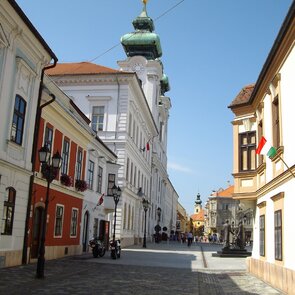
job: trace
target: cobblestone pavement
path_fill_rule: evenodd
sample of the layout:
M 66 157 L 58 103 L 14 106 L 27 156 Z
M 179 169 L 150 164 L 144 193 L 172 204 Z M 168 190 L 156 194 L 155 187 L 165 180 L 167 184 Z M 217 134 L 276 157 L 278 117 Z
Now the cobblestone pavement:
M 242 270 L 235 270 L 207 269 L 203 267 L 192 269 L 189 265 L 180 267 L 181 255 L 185 259 L 194 253 L 197 260 L 201 260 L 202 256 L 199 247 L 189 249 L 183 248 L 181 252 L 177 247 L 172 246 L 168 247 L 160 246 L 157 248 L 138 251 L 123 250 L 121 259 L 112 260 L 107 252 L 104 258 L 92 258 L 91 254 L 87 254 L 50 261 L 46 261 L 45 268 L 45 279 L 41 280 L 34 279 L 36 264 L 0 269 L 0 294 L 74 294 L 135 294 L 139 295 L 150 294 L 157 294 L 161 295 L 170 294 L 182 295 L 187 294 L 193 295 L 230 294 L 234 295 L 241 294 L 283 294 Z M 166 267 L 164 260 L 159 261 L 163 266 L 151 266 L 148 262 L 152 259 L 157 260 L 157 255 L 168 252 L 173 255 L 173 248 L 175 248 L 176 264 Z M 170 256 L 164 255 L 165 259 L 171 260 Z M 137 264 L 133 263 L 136 255 Z

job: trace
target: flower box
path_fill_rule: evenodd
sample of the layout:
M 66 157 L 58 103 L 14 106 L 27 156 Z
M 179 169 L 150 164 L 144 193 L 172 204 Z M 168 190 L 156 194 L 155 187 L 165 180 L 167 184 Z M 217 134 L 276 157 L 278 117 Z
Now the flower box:
M 73 181 L 72 177 L 66 174 L 62 174 L 60 178 L 61 184 L 62 184 L 68 187 L 73 186 Z
M 88 188 L 87 182 L 84 180 L 76 180 L 75 182 L 75 186 L 76 190 L 83 192 L 84 191 Z

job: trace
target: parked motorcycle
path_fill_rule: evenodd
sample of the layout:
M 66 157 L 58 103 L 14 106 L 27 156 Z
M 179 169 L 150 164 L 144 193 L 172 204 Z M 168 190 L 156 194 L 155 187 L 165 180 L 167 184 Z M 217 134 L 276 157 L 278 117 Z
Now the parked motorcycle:
M 110 243 L 111 254 L 111 258 L 114 259 L 120 258 L 121 254 L 121 249 L 120 240 L 115 240 Z
M 94 238 L 89 241 L 89 245 L 92 249 L 93 257 L 96 258 L 99 256 L 102 257 L 104 256 L 106 251 L 103 241 L 99 240 L 99 238 Z

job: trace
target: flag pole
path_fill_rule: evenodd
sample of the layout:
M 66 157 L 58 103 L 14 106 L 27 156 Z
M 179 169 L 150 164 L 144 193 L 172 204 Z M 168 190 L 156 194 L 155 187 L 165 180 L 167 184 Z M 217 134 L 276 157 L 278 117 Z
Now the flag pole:
M 294 178 L 295 178 L 295 175 L 290 168 L 282 158 L 279 154 L 279 159 L 283 162 Z

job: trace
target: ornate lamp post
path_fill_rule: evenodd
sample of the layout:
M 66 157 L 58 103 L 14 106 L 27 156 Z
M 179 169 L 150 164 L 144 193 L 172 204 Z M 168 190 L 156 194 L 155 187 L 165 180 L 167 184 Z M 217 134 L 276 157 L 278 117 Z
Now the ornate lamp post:
M 143 207 L 145 215 L 144 213 L 144 235 L 143 244 L 143 248 L 146 248 L 146 214 L 149 207 L 149 201 L 147 199 L 143 199 L 142 202 Z
M 115 242 L 115 236 L 116 220 L 117 206 L 120 199 L 121 194 L 121 190 L 119 186 L 114 185 L 112 188 L 112 194 L 115 204 L 115 209 L 114 220 L 113 237 L 113 242 Z
M 49 200 L 50 183 L 56 178 L 59 169 L 61 165 L 62 159 L 58 151 L 54 154 L 52 158 L 50 156 L 50 152 L 48 148 L 44 146 L 38 151 L 39 155 L 39 160 L 42 166 L 41 169 L 43 176 L 47 182 L 47 186 L 45 203 L 45 207 L 43 212 L 41 224 L 41 234 L 40 243 L 38 251 L 38 257 L 36 274 L 36 278 L 41 279 L 45 278 L 44 277 L 45 253 L 45 244 L 46 230 L 47 216 Z

